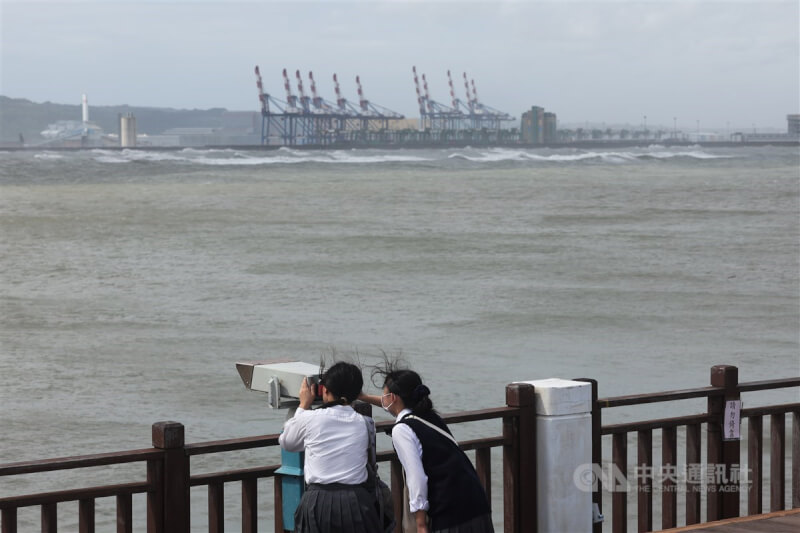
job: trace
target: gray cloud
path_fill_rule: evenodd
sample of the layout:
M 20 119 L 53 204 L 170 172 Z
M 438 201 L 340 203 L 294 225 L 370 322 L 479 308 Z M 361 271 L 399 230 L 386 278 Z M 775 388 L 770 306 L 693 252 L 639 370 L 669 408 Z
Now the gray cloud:
M 410 67 L 427 73 L 434 99 L 449 102 L 446 69 L 454 71 L 457 95 L 463 94 L 462 71 L 474 78 L 482 101 L 516 115 L 535 103 L 556 111 L 561 121 L 628 122 L 671 125 L 676 115 L 685 128 L 699 120 L 706 127 L 784 126 L 786 114 L 800 111 L 800 16 L 797 2 L 433 2 L 292 2 L 2 2 L 2 94 L 42 101 L 77 102 L 85 91 L 93 104 L 122 104 L 201 108 L 258 109 L 252 66 L 260 64 L 267 91 L 284 99 L 281 69 L 313 71 L 321 94 L 333 99 L 332 73 L 337 72 L 347 97 L 356 99 L 355 76 L 361 74 L 367 98 L 413 117 L 417 110 Z

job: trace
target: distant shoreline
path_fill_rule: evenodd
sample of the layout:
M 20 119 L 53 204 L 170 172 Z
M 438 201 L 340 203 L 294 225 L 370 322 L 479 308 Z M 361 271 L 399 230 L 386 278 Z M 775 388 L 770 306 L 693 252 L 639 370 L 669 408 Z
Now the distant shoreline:
M 373 149 L 390 150 L 408 149 L 485 148 L 553 149 L 573 148 L 584 149 L 613 148 L 629 148 L 654 146 L 677 147 L 689 147 L 698 146 L 706 148 L 752 147 L 769 146 L 800 147 L 800 139 L 789 141 L 704 142 L 680 141 L 584 141 L 565 143 L 531 144 L 515 143 L 478 143 L 470 142 L 436 143 L 389 143 L 373 144 L 343 143 L 295 145 L 215 145 L 193 146 L 147 146 L 125 147 L 112 146 L 96 147 L 69 147 L 29 146 L 0 146 L 0 151 L 62 151 L 105 150 L 120 151 L 129 149 L 147 151 L 177 151 L 187 149 L 209 150 L 213 149 L 222 150 L 226 149 L 256 151 L 274 151 L 283 148 L 312 151 L 317 150 Z

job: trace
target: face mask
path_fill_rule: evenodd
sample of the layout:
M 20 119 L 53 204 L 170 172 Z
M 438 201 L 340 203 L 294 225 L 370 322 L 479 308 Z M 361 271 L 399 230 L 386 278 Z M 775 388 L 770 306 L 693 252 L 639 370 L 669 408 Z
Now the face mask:
M 384 410 L 388 412 L 390 407 L 393 405 L 394 401 L 393 401 L 388 405 L 384 405 L 384 398 L 387 396 L 391 395 L 393 393 L 388 393 L 381 396 L 381 406 Z

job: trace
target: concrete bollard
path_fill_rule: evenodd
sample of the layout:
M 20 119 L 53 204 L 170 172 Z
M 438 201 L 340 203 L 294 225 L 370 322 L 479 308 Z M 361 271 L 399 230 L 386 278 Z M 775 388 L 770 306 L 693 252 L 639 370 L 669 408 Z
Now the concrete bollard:
M 591 487 L 592 467 L 592 434 L 591 403 L 592 391 L 590 383 L 555 378 L 523 382 L 534 385 L 536 416 L 537 476 L 537 515 L 538 533 L 591 533 L 593 529 L 593 508 Z

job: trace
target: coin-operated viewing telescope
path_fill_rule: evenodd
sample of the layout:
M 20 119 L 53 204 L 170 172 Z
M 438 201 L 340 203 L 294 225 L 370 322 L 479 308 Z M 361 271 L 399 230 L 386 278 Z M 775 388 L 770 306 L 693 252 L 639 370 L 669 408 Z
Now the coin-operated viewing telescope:
M 312 364 L 296 361 L 283 360 L 279 361 L 255 362 L 237 362 L 236 366 L 246 389 L 267 393 L 269 406 L 276 409 L 287 408 L 286 418 L 292 418 L 299 403 L 298 393 L 303 381 L 307 379 L 315 393 L 314 404 L 322 403 L 319 394 L 320 367 Z M 281 449 L 281 467 L 275 471 L 281 478 L 283 528 L 290 530 L 294 530 L 294 512 L 298 506 L 304 490 L 303 472 L 304 460 L 304 452 L 291 452 Z
M 296 407 L 299 403 L 298 393 L 305 378 L 316 392 L 315 402 L 320 400 L 318 387 L 320 375 L 319 366 L 303 362 L 283 361 L 251 362 L 237 362 L 236 367 L 246 388 L 250 390 L 268 393 L 268 404 L 274 409 Z

